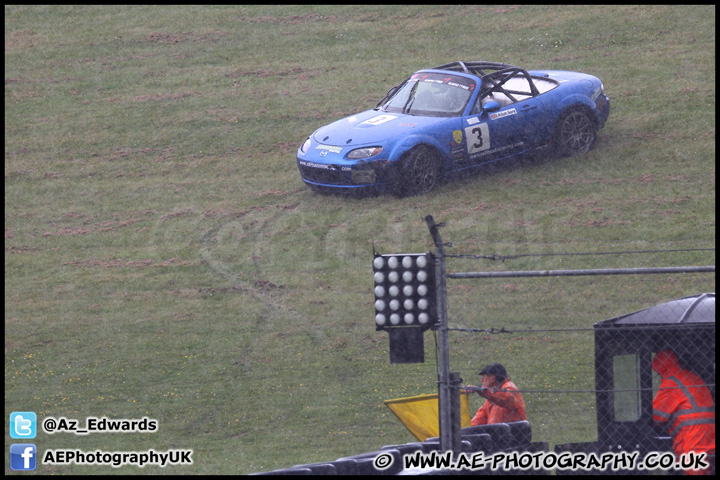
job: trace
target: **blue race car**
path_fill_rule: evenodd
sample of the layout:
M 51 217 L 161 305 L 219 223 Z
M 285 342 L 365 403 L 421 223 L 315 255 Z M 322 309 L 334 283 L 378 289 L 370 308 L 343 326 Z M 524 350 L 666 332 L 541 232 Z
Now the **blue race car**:
M 586 153 L 594 146 L 599 128 L 603 127 L 609 115 L 609 99 L 604 93 L 602 81 L 593 76 L 577 72 L 544 70 L 532 71 L 506 64 L 480 61 L 457 62 L 417 72 L 389 92 L 373 109 L 358 113 L 318 129 L 302 144 L 297 153 L 297 163 L 303 181 L 315 190 L 352 191 L 372 188 L 402 196 L 422 194 L 431 191 L 447 175 L 536 150 L 545 149 L 562 156 Z

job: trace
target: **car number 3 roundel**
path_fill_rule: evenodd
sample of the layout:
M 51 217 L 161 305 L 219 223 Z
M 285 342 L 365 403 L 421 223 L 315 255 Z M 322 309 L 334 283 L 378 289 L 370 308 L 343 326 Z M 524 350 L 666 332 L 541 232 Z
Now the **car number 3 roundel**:
M 465 133 L 467 141 L 467 149 L 469 155 L 486 150 L 490 148 L 490 137 L 487 123 L 470 126 L 465 128 Z

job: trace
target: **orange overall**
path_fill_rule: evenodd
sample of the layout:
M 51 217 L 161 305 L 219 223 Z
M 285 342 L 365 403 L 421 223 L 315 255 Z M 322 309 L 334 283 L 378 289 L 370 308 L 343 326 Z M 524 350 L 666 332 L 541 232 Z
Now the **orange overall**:
M 690 452 L 703 453 L 715 453 L 715 414 L 714 402 L 710 392 L 703 379 L 693 372 L 682 369 L 673 351 L 665 350 L 657 353 L 652 363 L 652 367 L 662 378 L 660 389 L 653 402 L 653 420 L 659 423 L 666 424 L 673 439 L 673 449 L 677 457 Z
M 487 424 L 503 423 L 527 420 L 524 401 L 516 385 L 507 378 L 498 389 L 484 390 L 480 395 L 487 399 L 485 402 L 478 410 L 471 422 L 472 426 Z

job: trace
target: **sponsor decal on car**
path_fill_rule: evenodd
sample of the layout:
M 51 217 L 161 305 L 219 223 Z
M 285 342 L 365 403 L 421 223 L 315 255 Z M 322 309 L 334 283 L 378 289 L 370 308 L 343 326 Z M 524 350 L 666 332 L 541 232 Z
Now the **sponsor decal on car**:
M 462 143 L 463 137 L 463 132 L 460 130 L 456 130 L 454 131 L 453 132 L 453 139 L 456 144 L 458 144 Z
M 464 85 L 457 82 L 447 81 L 446 82 L 447 84 L 454 87 L 460 88 L 467 91 L 474 90 L 475 85 L 473 84 L 475 83 L 468 85 Z
M 467 143 L 467 150 L 469 155 L 474 155 L 475 153 L 485 151 L 490 149 L 490 138 L 488 124 L 483 122 L 481 125 L 466 127 L 465 134 L 468 140 Z
M 451 155 L 454 160 L 462 160 L 465 156 L 465 151 L 463 146 L 461 145 L 452 145 L 451 148 Z
M 335 165 L 321 164 L 301 160 L 297 163 L 302 166 L 311 168 L 315 168 L 334 171 L 351 171 L 351 168 L 346 166 L 339 166 Z
M 517 114 L 517 112 L 515 108 L 513 108 L 508 110 L 492 113 L 490 116 L 491 120 L 494 120 Z
M 484 157 L 484 156 L 497 154 L 501 152 L 514 149 L 523 146 L 524 142 L 520 141 L 515 143 L 496 148 L 495 149 L 482 151 L 482 152 L 477 154 L 478 150 L 472 153 L 472 158 Z
M 392 115 L 381 115 L 374 117 L 363 122 L 359 125 L 374 125 L 374 126 L 382 124 L 397 118 L 396 116 Z

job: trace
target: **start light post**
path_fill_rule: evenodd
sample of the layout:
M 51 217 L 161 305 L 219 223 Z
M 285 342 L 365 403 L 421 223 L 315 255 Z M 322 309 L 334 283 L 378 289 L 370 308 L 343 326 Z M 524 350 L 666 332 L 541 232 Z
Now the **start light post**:
M 436 224 L 432 216 L 428 215 L 425 219 L 436 248 L 436 281 L 438 328 L 438 383 L 439 413 L 440 445 L 441 451 L 451 450 L 460 451 L 460 406 L 459 387 L 461 380 L 458 372 L 449 372 L 449 344 L 447 306 L 446 283 L 445 246 L 452 246 L 452 242 L 445 244 L 441 239 L 438 228 L 443 227 L 444 223 Z
M 430 328 L 438 332 L 438 384 L 440 446 L 441 451 L 453 450 L 458 452 L 460 445 L 460 400 L 459 386 L 461 382 L 458 372 L 449 372 L 449 345 L 446 294 L 444 245 L 437 230 L 442 224 L 436 224 L 432 216 L 428 215 L 425 219 L 436 247 L 436 253 L 414 254 L 375 254 L 373 261 L 376 330 L 387 330 L 389 335 L 391 363 L 424 363 L 423 333 Z

